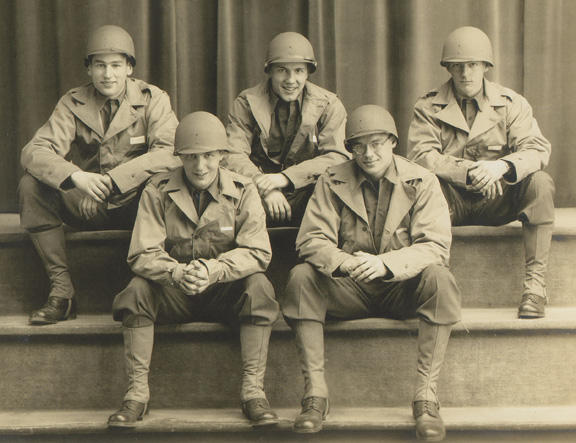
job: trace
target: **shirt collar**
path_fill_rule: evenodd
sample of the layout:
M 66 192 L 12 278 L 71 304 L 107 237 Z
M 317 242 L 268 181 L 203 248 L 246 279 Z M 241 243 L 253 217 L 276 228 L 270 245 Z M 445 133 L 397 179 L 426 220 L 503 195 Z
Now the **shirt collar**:
M 452 90 L 457 101 L 462 110 L 463 108 L 463 100 L 467 99 L 470 100 L 475 100 L 477 104 L 480 111 L 485 111 L 485 106 L 489 104 L 489 100 L 486 94 L 486 90 L 485 79 L 483 81 L 483 85 L 479 92 L 474 96 L 470 98 L 465 98 L 460 95 L 457 91 L 452 81 Z
M 216 201 L 218 201 L 220 193 L 220 181 L 219 176 L 220 174 L 218 170 L 218 173 L 215 178 L 210 185 L 206 189 L 202 190 L 195 189 L 193 185 L 187 180 L 186 181 L 190 191 L 195 192 L 201 193 L 205 191 L 208 192 L 211 197 Z
M 389 166 L 385 172 L 383 177 L 378 181 L 378 184 L 382 183 L 383 179 L 394 185 L 398 182 L 398 172 L 394 161 L 392 160 Z M 372 184 L 374 183 L 364 172 L 357 164 L 358 181 L 358 185 L 361 186 L 365 183 Z
M 270 102 L 272 106 L 272 109 L 276 109 L 277 104 L 281 100 L 279 96 L 274 92 L 271 86 L 270 81 L 268 81 L 268 89 L 267 87 Z M 296 100 L 298 104 L 298 109 L 300 110 L 302 109 L 303 99 L 304 94 L 306 89 L 306 85 Z
M 123 101 L 126 96 L 126 89 L 125 87 L 124 93 L 115 99 L 111 99 L 107 97 L 102 94 L 94 87 L 94 95 L 96 104 L 99 110 L 101 110 L 106 103 L 110 100 L 117 100 L 119 106 L 120 105 L 121 105 Z

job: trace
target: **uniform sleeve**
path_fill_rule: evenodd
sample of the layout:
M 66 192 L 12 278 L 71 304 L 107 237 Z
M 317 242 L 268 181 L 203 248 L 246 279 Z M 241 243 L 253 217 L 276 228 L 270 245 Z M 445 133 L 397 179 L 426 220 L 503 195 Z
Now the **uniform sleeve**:
M 341 101 L 337 97 L 329 103 L 325 111 L 320 118 L 318 124 L 318 155 L 311 159 L 307 160 L 285 169 L 282 173 L 287 176 L 292 183 L 295 189 L 299 189 L 309 185 L 315 183 L 318 177 L 325 172 L 328 167 L 334 165 L 345 162 L 351 158 L 344 145 L 345 135 L 346 113 L 345 109 Z
M 165 286 L 176 286 L 172 274 L 178 266 L 183 267 L 187 264 L 180 264 L 165 251 L 166 232 L 165 211 L 162 196 L 154 184 L 150 183 L 145 188 L 141 197 L 130 244 L 127 261 L 133 272 L 137 275 Z
M 208 268 L 210 284 L 217 282 L 221 283 L 235 281 L 241 279 L 258 272 L 265 272 L 271 260 L 271 248 L 267 230 L 265 213 L 255 185 L 248 183 L 243 193 L 237 209 L 235 248 L 221 254 L 215 259 L 200 259 Z
M 392 272 L 393 276 L 386 280 L 399 281 L 415 277 L 427 267 L 434 264 L 448 265 L 452 235 L 448 205 L 443 195 L 437 177 L 428 174 L 418 188 L 414 205 L 411 211 L 409 227 L 409 233 L 412 244 L 407 247 L 383 253 L 379 256 L 387 268 Z
M 339 202 L 329 186 L 327 175 L 322 175 L 318 180 L 314 191 L 308 203 L 296 241 L 296 248 L 301 258 L 311 264 L 321 272 L 329 276 L 333 276 L 343 262 L 351 256 L 338 247 L 339 230 L 341 219 Z
M 48 121 L 36 132 L 34 136 L 23 149 L 21 155 L 21 163 L 23 168 L 40 181 L 54 188 L 58 189 L 67 178 L 73 173 L 81 169 L 65 159 L 70 150 L 76 134 L 76 123 L 74 115 L 63 102 L 63 97 L 58 103 Z
M 533 116 L 532 109 L 526 99 L 519 95 L 515 95 L 514 99 L 508 107 L 508 125 L 507 129 L 508 135 L 508 144 L 512 148 L 513 152 L 501 159 L 511 162 L 514 166 L 515 172 L 515 176 L 511 183 L 518 183 L 531 174 L 546 167 L 548 163 L 551 151 L 551 144 L 542 134 L 537 122 Z
M 465 188 L 468 170 L 475 163 L 466 159 L 456 157 L 443 153 L 441 134 L 441 127 L 438 119 L 434 118 L 433 111 L 424 98 L 418 101 L 414 108 L 414 114 L 409 128 L 408 137 L 408 148 L 407 157 L 431 171 L 436 175 L 451 184 L 458 187 Z
M 239 96 L 234 101 L 228 117 L 229 121 L 226 129 L 228 138 L 228 143 L 231 150 L 226 156 L 222 164 L 228 169 L 248 177 L 253 177 L 261 173 L 259 169 L 250 159 L 251 149 L 256 130 L 257 124 L 251 113 L 248 102 L 244 96 Z
M 155 173 L 168 171 L 181 165 L 180 160 L 173 155 L 175 130 L 178 124 L 177 119 L 171 107 L 169 96 L 165 91 L 155 90 L 151 94 L 150 101 L 146 107 L 145 114 L 147 126 L 147 134 L 148 152 L 133 159 L 119 165 L 108 172 L 122 194 L 126 193 L 138 187 Z

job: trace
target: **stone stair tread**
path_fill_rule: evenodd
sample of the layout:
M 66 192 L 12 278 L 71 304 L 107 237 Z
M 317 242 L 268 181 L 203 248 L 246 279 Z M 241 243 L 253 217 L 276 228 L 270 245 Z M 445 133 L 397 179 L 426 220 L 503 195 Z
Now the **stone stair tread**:
M 516 314 L 516 308 L 474 308 L 462 310 L 462 321 L 454 326 L 454 332 L 485 331 L 520 331 L 555 330 L 576 331 L 576 307 L 549 307 L 546 311 L 546 317 L 541 319 L 517 319 Z M 121 334 L 121 323 L 113 321 L 110 314 L 80 315 L 77 319 L 60 322 L 54 325 L 40 326 L 34 326 L 28 325 L 28 317 L 24 315 L 0 316 L 0 336 L 23 335 L 103 335 Z M 406 321 L 377 318 L 332 322 L 328 322 L 326 329 L 331 332 L 374 330 L 415 330 L 417 326 L 417 319 L 411 319 Z M 178 332 L 211 333 L 225 332 L 229 330 L 226 326 L 215 323 L 197 322 L 193 323 L 157 326 L 157 333 L 174 333 Z M 275 330 L 287 331 L 288 327 L 284 321 L 280 319 L 275 326 Z
M 477 407 L 443 408 L 442 414 L 447 430 L 462 431 L 478 430 L 503 431 L 521 431 L 572 430 L 576 429 L 576 405 L 563 406 L 537 407 Z M 0 434 L 85 433 L 107 431 L 106 421 L 112 410 L 53 410 L 27 411 L 0 411 Z M 137 427 L 133 432 L 228 432 L 253 431 L 239 409 L 152 409 L 150 413 Z M 373 430 L 411 430 L 414 424 L 409 407 L 377 408 L 334 408 L 325 422 L 324 430 L 368 431 Z M 275 428 L 266 428 L 270 430 L 289 430 L 292 422 L 298 411 L 296 407 L 276 409 L 281 423 Z
M 490 226 L 461 226 L 452 228 L 454 237 L 488 237 L 497 236 L 520 235 L 521 231 L 521 223 L 516 221 L 503 226 L 492 227 Z M 19 214 L 11 213 L 0 214 L 0 242 L 8 242 L 23 241 L 27 239 L 25 231 L 20 227 Z M 555 220 L 554 235 L 572 236 L 576 235 L 576 208 L 555 208 Z M 78 231 L 70 230 L 67 237 L 68 241 L 83 240 L 122 239 L 128 239 L 131 231 L 125 230 L 91 231 Z M 292 230 L 296 228 L 271 228 L 272 231 Z

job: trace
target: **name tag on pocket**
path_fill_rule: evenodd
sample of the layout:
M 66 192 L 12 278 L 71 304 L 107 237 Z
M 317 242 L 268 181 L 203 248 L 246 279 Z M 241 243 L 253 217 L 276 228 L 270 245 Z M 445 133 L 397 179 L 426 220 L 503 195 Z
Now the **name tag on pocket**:
M 503 146 L 501 145 L 491 145 L 487 147 L 488 151 L 501 151 Z
M 234 230 L 233 229 L 233 227 L 231 226 L 224 226 L 219 229 L 223 232 L 230 231 Z
M 130 144 L 139 144 L 144 143 L 146 142 L 146 138 L 143 134 L 142 136 L 132 137 L 130 139 Z

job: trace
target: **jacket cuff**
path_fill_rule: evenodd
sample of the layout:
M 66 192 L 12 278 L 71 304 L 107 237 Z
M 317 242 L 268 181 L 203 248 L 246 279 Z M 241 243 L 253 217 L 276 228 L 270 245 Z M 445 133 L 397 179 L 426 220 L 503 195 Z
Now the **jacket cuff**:
M 220 281 L 223 275 L 223 265 L 218 260 L 214 259 L 199 259 L 197 260 L 207 268 L 208 274 L 209 286 Z

